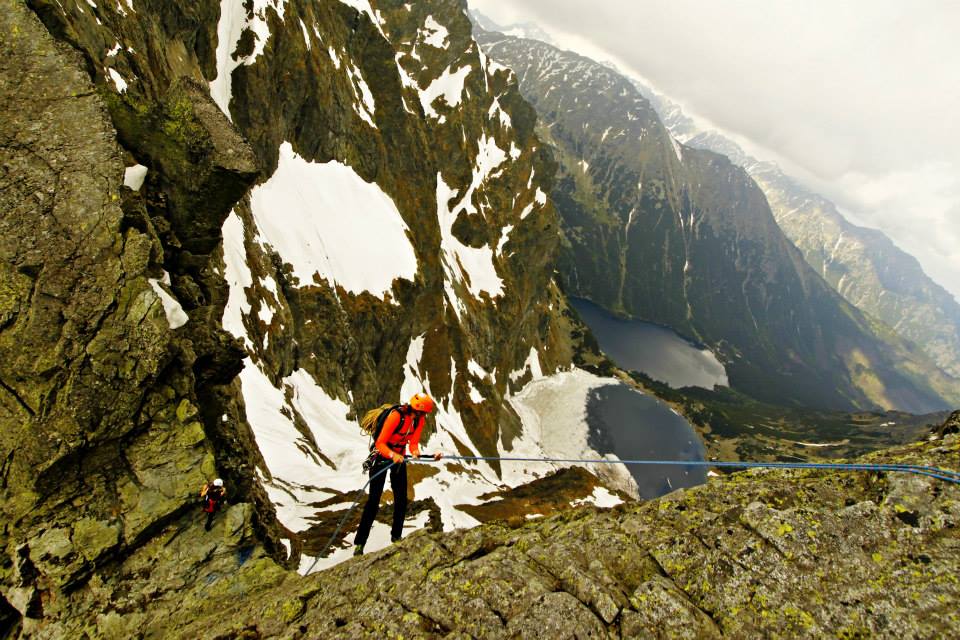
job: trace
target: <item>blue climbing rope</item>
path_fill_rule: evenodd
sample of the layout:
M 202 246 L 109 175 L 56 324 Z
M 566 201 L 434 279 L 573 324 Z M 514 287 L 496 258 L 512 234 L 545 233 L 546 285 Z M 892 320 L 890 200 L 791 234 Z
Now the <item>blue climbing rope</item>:
M 687 460 L 635 460 L 519 457 L 495 456 L 445 456 L 440 460 L 480 461 L 549 462 L 579 464 L 605 464 L 718 467 L 749 469 L 754 468 L 805 469 L 822 469 L 844 471 L 900 472 L 931 477 L 960 485 L 960 473 L 954 471 L 931 466 L 903 464 L 786 462 L 754 462 Z M 412 459 L 411 462 L 426 463 L 435 461 L 429 456 L 422 456 L 418 459 Z

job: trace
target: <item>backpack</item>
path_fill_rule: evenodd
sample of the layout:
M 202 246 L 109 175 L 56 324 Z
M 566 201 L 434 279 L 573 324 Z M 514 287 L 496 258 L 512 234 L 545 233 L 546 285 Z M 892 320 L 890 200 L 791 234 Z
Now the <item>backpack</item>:
M 382 430 L 384 424 L 391 411 L 399 409 L 401 405 L 387 403 L 366 412 L 360 420 L 359 423 L 361 431 L 371 436 L 374 443 L 378 437 Z

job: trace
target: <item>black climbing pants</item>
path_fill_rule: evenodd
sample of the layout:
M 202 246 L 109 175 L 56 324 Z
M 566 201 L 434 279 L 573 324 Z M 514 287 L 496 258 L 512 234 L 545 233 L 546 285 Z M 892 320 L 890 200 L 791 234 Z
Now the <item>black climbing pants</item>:
M 379 503 L 388 473 L 389 473 L 394 500 L 393 522 L 391 532 L 391 539 L 395 541 L 401 538 L 407 506 L 407 477 L 406 464 L 393 465 L 387 473 L 380 473 L 390 464 L 389 460 L 378 456 L 376 461 L 371 467 L 370 472 L 371 478 L 378 473 L 381 474 L 371 480 L 369 488 L 369 493 L 354 540 L 354 545 L 362 545 L 366 544 L 370 531 L 379 509 Z
M 212 523 L 216 513 L 220 510 L 222 503 L 222 497 L 218 500 L 211 499 L 208 495 L 203 501 L 204 511 L 207 515 L 205 525 L 205 530 L 210 531 L 212 527 Z

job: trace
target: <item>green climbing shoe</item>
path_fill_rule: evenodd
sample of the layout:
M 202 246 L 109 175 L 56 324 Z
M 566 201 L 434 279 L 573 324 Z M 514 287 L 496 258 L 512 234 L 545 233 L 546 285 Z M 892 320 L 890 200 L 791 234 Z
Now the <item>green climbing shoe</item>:
M 363 545 L 356 545 L 354 549 L 353 556 L 359 556 L 363 555 Z

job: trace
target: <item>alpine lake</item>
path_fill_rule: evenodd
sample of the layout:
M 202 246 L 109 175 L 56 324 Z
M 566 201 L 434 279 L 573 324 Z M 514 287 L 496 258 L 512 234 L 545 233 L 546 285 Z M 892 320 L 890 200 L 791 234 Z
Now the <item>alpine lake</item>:
M 712 459 L 772 461 L 796 461 L 853 457 L 874 450 L 917 440 L 946 418 L 947 412 L 919 415 L 896 412 L 844 412 L 780 406 L 757 401 L 729 387 L 723 366 L 710 351 L 688 341 L 667 328 L 648 322 L 619 318 L 586 299 L 572 298 L 571 303 L 609 358 L 651 393 L 645 394 L 625 384 L 613 384 L 593 389 L 586 402 L 591 447 L 602 453 L 612 453 L 622 459 L 671 460 L 703 460 L 708 452 Z M 637 482 L 641 497 L 650 498 L 704 482 L 707 468 L 686 466 L 630 465 L 631 473 Z M 664 400 L 681 408 L 682 416 Z
M 589 394 L 586 406 L 590 445 L 601 454 L 611 453 L 624 460 L 669 461 L 704 461 L 705 449 L 697 433 L 687 420 L 656 396 L 643 393 L 623 383 L 616 383 L 596 388 Z M 602 350 L 621 368 L 641 372 L 674 388 L 696 386 L 711 388 L 715 385 L 725 385 L 727 381 L 723 367 L 709 351 L 698 348 L 669 329 L 645 322 L 617 318 L 592 302 L 574 298 L 571 303 L 597 339 Z M 627 466 L 638 485 L 640 496 L 646 499 L 654 498 L 677 489 L 703 483 L 708 472 L 704 466 L 643 464 Z

